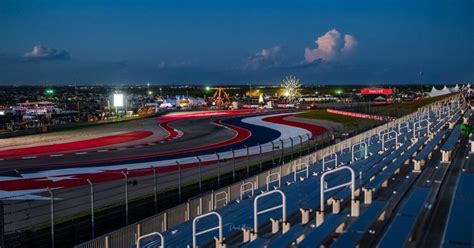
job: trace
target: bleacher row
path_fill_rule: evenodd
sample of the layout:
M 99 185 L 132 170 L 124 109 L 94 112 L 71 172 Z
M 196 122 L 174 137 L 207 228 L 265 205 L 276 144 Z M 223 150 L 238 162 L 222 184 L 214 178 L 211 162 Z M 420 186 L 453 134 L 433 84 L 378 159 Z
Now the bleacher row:
M 457 183 L 455 193 L 451 204 L 446 227 L 444 233 L 442 247 L 474 247 L 474 212 L 473 208 L 474 204 L 474 199 L 472 191 L 474 187 L 474 135 L 471 133 L 469 141 L 471 145 L 470 155 L 465 161 L 465 165 L 463 166 L 461 174 Z M 472 110 L 470 109 L 463 114 L 463 122 L 467 123 L 472 114 Z
M 338 233 L 338 238 L 330 244 L 334 247 L 352 247 L 357 245 L 371 229 L 376 221 L 384 218 L 387 206 L 397 199 L 397 195 L 393 194 L 389 197 L 376 197 L 378 192 L 389 185 L 394 177 L 404 168 L 408 168 L 409 160 L 424 161 L 430 158 L 431 152 L 444 141 L 442 149 L 453 150 L 458 134 L 455 127 L 453 131 L 442 129 L 447 124 L 457 123 L 461 116 L 456 109 L 444 112 L 432 109 L 411 119 L 405 129 L 390 128 L 361 142 L 360 149 L 352 151 L 349 149 L 326 155 L 331 159 L 320 160 L 313 164 L 299 167 L 301 170 L 268 183 L 266 187 L 255 189 L 254 193 L 247 191 L 243 199 L 232 202 L 210 214 L 198 219 L 185 222 L 162 233 L 162 237 L 151 235 L 139 240 L 138 246 L 143 247 L 178 247 L 195 246 L 203 247 L 215 243 L 216 247 L 238 246 L 245 247 L 316 247 L 327 242 L 334 233 Z M 408 240 L 426 200 L 430 192 L 429 188 L 415 187 L 410 193 L 379 242 L 378 247 L 400 247 Z M 407 180 L 400 183 L 399 189 L 410 186 Z M 419 172 L 424 164 L 421 164 L 412 171 Z M 321 208 L 321 192 L 325 196 Z M 364 198 L 363 204 L 357 199 Z M 259 220 L 254 219 L 255 212 Z M 306 168 L 309 173 L 302 173 Z M 324 182 L 320 181 L 324 174 Z

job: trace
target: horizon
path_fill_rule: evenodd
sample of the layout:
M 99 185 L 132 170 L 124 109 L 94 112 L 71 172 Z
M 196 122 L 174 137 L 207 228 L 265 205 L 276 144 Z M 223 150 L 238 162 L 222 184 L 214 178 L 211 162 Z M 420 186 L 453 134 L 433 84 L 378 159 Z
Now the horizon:
M 359 84 L 366 85 L 451 84 L 474 81 L 474 31 L 473 1 L 465 0 L 380 1 L 366 0 L 354 2 L 317 0 L 313 1 L 225 1 L 205 0 L 198 3 L 191 1 L 49 1 L 17 1 L 7 0 L 0 3 L 0 29 L 5 39 L 0 40 L 0 85 L 65 85 L 77 82 L 84 84 L 130 84 L 134 82 L 148 82 L 154 84 L 196 84 L 217 83 L 225 85 L 246 84 L 273 84 L 281 82 L 287 75 L 294 75 L 307 84 L 326 84 L 330 85 Z

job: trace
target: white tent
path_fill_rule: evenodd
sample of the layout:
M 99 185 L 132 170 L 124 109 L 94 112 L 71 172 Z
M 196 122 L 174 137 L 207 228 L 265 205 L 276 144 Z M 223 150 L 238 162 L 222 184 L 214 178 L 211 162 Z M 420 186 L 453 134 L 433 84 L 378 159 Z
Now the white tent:
M 449 90 L 451 93 L 455 93 L 459 92 L 459 87 L 456 83 L 456 86 L 451 88 L 449 88 Z
M 447 88 L 449 87 L 444 86 L 443 89 L 440 90 L 436 89 L 433 85 L 431 92 L 429 94 L 430 97 L 434 97 L 447 94 L 451 93 L 450 89 Z

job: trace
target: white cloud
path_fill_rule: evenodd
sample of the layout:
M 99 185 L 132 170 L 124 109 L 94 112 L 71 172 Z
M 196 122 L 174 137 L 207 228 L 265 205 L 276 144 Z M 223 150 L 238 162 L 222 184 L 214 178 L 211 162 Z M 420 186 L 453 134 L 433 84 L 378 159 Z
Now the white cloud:
M 54 48 L 50 48 L 37 45 L 35 45 L 32 51 L 24 54 L 23 57 L 24 58 L 28 60 L 65 60 L 70 59 L 70 56 L 68 52 L 64 50 L 58 50 Z
M 346 34 L 344 37 L 344 46 L 341 51 L 342 53 L 346 53 L 351 51 L 356 47 L 358 43 L 356 39 L 352 35 Z
M 263 67 L 267 67 L 276 65 L 279 62 L 277 61 L 280 56 L 281 50 L 282 50 L 281 46 L 273 46 L 275 47 L 263 49 L 259 52 L 252 56 L 247 59 L 245 65 L 244 64 L 244 69 L 256 70 L 259 69 Z
M 343 55 L 350 52 L 357 46 L 357 42 L 354 36 L 348 34 L 344 35 L 343 40 L 340 32 L 335 29 L 331 29 L 322 36 L 318 37 L 315 42 L 317 46 L 315 49 L 306 48 L 304 54 L 306 63 L 311 63 L 317 60 L 328 61 L 333 61 L 339 59 Z

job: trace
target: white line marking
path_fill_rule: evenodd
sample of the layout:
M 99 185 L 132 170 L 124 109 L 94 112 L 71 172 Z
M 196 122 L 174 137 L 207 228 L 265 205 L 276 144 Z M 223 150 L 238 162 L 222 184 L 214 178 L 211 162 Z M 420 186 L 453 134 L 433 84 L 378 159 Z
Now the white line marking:
M 98 150 L 97 152 L 101 153 L 102 152 L 107 152 L 109 150 Z
M 63 154 L 52 154 L 54 155 L 50 155 L 50 157 L 61 157 L 65 155 Z
M 87 153 L 89 152 L 78 152 L 74 154 L 78 155 L 89 154 Z
M 27 157 L 22 157 L 22 159 L 33 159 L 38 157 L 36 156 L 25 156 Z

